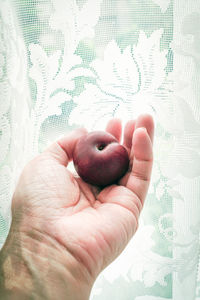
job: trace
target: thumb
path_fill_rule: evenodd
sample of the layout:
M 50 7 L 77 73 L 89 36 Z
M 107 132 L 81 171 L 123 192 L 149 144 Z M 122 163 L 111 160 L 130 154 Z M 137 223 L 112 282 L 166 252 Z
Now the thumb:
M 84 128 L 79 128 L 72 131 L 65 136 L 55 142 L 46 149 L 43 153 L 43 155 L 47 155 L 54 159 L 60 164 L 65 166 L 69 165 L 68 164 L 72 159 L 73 151 L 77 142 L 79 138 L 86 134 L 87 134 L 87 130 Z

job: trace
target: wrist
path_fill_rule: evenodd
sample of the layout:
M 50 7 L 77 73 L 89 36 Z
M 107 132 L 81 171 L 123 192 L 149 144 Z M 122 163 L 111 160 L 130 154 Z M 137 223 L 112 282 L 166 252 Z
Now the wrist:
M 35 299 L 52 299 L 89 300 L 89 295 L 92 287 L 93 281 L 87 273 L 87 272 L 73 256 L 68 251 L 52 238 L 45 235 L 41 232 L 31 230 L 28 234 L 11 229 L 8 236 L 5 244 L 0 253 L 0 299 Z
M 25 261 L 21 252 L 19 245 L 20 244 L 19 239 L 19 233 L 11 234 L 11 231 L 10 231 L 3 247 L 0 252 L 0 299 L 10 300 L 11 299 L 28 299 L 28 295 L 32 289 L 32 283 L 30 274 Z

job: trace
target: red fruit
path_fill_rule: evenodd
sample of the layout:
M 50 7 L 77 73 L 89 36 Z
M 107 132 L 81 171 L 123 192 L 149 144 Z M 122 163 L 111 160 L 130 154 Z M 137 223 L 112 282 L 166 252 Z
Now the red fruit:
M 87 135 L 81 137 L 76 144 L 73 154 L 73 160 L 74 166 L 76 170 L 79 175 L 84 181 L 93 185 L 102 186 L 106 186 L 117 182 L 127 172 L 129 164 L 129 158 L 128 153 L 125 147 L 119 144 L 116 138 L 112 135 L 106 132 L 102 131 L 96 131 L 88 133 Z

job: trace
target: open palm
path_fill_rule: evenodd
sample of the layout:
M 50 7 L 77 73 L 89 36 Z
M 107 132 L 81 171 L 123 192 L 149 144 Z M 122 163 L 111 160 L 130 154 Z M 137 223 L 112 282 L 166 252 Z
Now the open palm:
M 73 131 L 65 137 L 51 145 L 48 149 L 28 163 L 23 171 L 14 194 L 12 204 L 13 220 L 21 221 L 24 232 L 42 236 L 45 240 L 54 241 L 64 249 L 85 268 L 94 279 L 101 271 L 121 253 L 137 229 L 139 215 L 147 193 L 150 180 L 153 159 L 152 148 L 154 129 L 153 118 L 149 115 L 140 115 L 136 121 L 130 121 L 126 123 L 123 136 L 123 144 L 126 148 L 130 157 L 130 169 L 119 182 L 101 190 L 85 182 L 75 174 L 69 171 L 66 167 L 71 160 L 74 147 L 79 137 L 86 133 L 86 129 L 80 129 Z M 114 119 L 108 123 L 106 130 L 113 135 L 121 142 L 122 128 L 120 120 Z

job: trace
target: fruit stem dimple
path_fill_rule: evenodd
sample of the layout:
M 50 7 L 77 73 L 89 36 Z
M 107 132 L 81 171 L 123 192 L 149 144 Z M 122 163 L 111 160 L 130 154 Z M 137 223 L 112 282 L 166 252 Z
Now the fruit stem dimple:
M 107 146 L 105 144 L 101 144 L 97 146 L 97 148 L 100 152 L 101 151 Z

